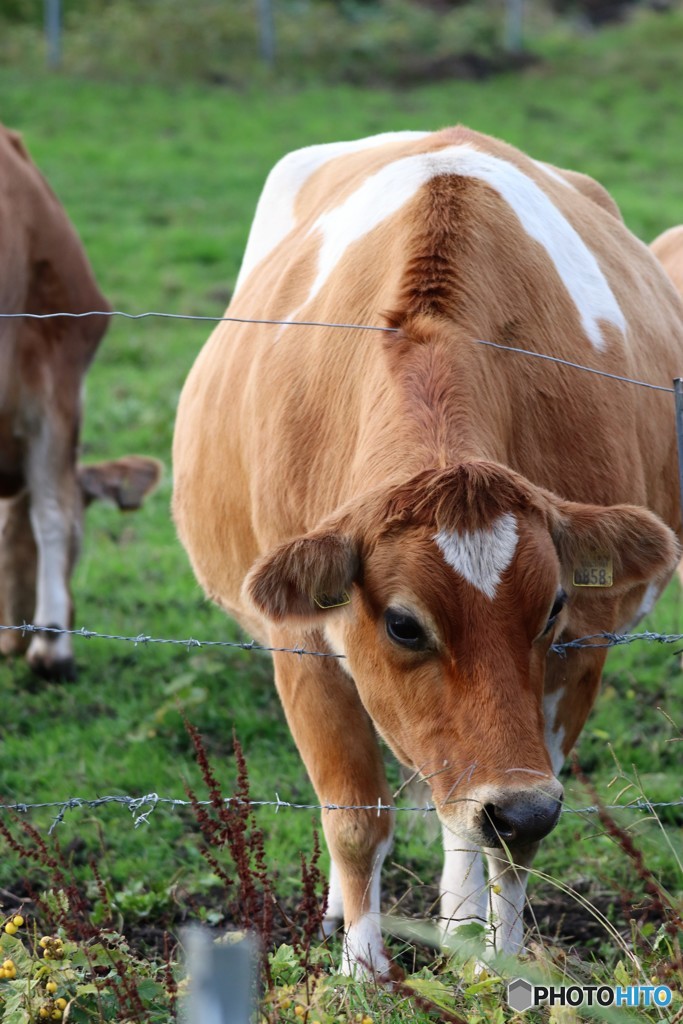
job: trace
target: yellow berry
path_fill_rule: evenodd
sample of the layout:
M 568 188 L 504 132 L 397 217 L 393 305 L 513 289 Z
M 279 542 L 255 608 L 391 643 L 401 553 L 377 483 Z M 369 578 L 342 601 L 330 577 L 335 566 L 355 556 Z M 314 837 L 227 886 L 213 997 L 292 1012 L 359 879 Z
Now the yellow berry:
M 43 1018 L 45 1018 L 49 1016 L 50 1012 L 48 1008 L 44 1006 L 40 1008 L 39 1012 L 39 1016 Z
M 280 1006 L 281 1008 L 286 1010 L 287 1009 L 291 1006 L 291 999 L 287 998 L 285 998 L 280 1002 Z
M 14 935 L 18 931 L 18 927 L 12 922 L 10 921 L 5 924 L 4 929 L 7 934 Z
M 46 947 L 50 941 L 49 937 L 44 936 L 40 939 L 39 944 L 42 948 Z
M 55 1006 L 63 1011 L 67 1005 L 67 1001 L 65 998 L 61 997 L 55 1000 Z
M 8 977 L 7 973 L 4 968 L 0 968 L 0 980 L 4 980 Z
M 19 915 L 15 915 L 12 920 L 15 925 L 19 928 L 25 923 L 23 916 Z
M 6 959 L 3 963 L 2 965 L 3 969 L 14 969 L 15 965 L 12 959 Z
M 362 1024 L 373 1024 L 373 1018 L 367 1015 L 362 1018 Z
M 55 1020 L 59 1020 L 61 1019 L 63 1015 L 63 1011 L 60 1009 L 55 1008 L 52 1012 L 51 1017 Z
M 305 1012 L 304 1007 L 300 1006 L 302 1005 L 297 1005 L 294 1012 L 296 1016 L 301 1017 L 303 1016 Z
M 52 981 L 48 981 L 45 987 L 47 992 L 51 994 L 55 992 L 58 987 L 56 982 Z

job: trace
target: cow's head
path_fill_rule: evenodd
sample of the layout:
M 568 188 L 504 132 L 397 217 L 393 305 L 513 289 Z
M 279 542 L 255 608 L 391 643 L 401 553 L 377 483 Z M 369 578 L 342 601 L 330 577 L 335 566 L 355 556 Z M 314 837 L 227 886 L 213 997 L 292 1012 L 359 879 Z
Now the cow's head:
M 19 625 L 33 622 L 36 599 L 38 556 L 30 515 L 30 500 L 28 491 L 23 491 L 17 497 L 0 502 L 0 616 L 3 625 Z M 70 523 L 71 541 L 69 547 L 68 578 L 72 572 L 79 554 L 85 509 L 95 500 L 109 501 L 124 511 L 137 510 L 161 478 L 161 465 L 156 459 L 132 454 L 115 460 L 80 466 L 76 468 L 77 482 Z M 47 678 L 67 679 L 74 678 L 75 670 L 70 636 L 53 633 L 24 634 L 13 630 L 0 632 L 0 654 L 18 654 L 28 649 L 27 659 L 34 671 Z M 62 625 L 73 626 L 73 610 L 72 621 Z
M 553 641 L 613 629 L 630 617 L 644 586 L 665 579 L 675 566 L 678 547 L 673 533 L 652 513 L 634 506 L 597 507 L 565 501 L 495 463 L 472 462 L 444 471 L 427 471 L 400 486 L 370 494 L 344 508 L 313 531 L 282 545 L 254 565 L 244 589 L 263 616 L 278 623 L 296 620 L 323 631 L 355 681 L 360 698 L 380 733 L 401 760 L 428 779 L 443 823 L 463 838 L 490 847 L 505 841 L 513 847 L 538 840 L 556 824 L 562 795 L 544 740 L 543 693 L 550 662 L 571 686 L 594 696 L 606 652 L 595 648 L 564 660 L 547 654 Z M 612 586 L 575 587 L 576 573 L 596 572 L 596 563 L 612 575 Z M 582 722 L 567 730 L 565 751 L 574 741 Z

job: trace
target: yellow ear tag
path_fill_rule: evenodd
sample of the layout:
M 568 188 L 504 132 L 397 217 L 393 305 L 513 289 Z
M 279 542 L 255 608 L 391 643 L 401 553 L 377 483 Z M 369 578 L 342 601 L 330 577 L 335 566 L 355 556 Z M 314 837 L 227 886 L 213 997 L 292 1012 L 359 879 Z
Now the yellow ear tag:
M 584 587 L 605 588 L 613 586 L 613 562 L 610 553 L 592 552 L 584 557 L 579 563 L 574 565 L 573 572 L 573 586 L 578 587 Z
M 350 604 L 351 598 L 347 592 L 343 592 L 342 594 L 333 596 L 324 594 L 313 598 L 315 604 L 322 610 L 327 610 L 344 606 Z

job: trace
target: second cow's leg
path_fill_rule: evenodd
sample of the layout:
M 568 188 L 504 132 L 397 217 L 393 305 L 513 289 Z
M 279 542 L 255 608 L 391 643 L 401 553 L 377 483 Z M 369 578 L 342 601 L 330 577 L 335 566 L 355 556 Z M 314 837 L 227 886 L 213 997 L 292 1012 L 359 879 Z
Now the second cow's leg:
M 277 688 L 293 735 L 321 804 L 377 808 L 378 801 L 385 806 L 392 802 L 373 726 L 358 697 L 354 683 L 335 659 L 276 652 L 274 657 Z M 333 864 L 333 884 L 342 897 L 345 928 L 343 967 L 345 971 L 389 977 L 394 973 L 382 941 L 380 925 L 380 872 L 385 855 L 390 847 L 393 828 L 393 812 L 372 810 L 325 810 L 322 816 L 324 832 Z M 279 632 L 271 637 L 274 646 L 294 646 L 295 642 L 291 634 Z
M 30 505 L 30 519 L 37 550 L 35 623 L 40 626 L 55 627 L 66 630 L 71 627 L 72 609 L 69 579 L 78 552 L 82 512 L 75 468 L 75 457 L 66 440 L 62 441 L 58 428 L 45 423 L 40 437 L 34 440 L 30 448 L 26 472 Z M 32 668 L 42 675 L 71 678 L 75 670 L 70 636 L 66 634 L 41 633 L 35 636 L 30 645 L 27 656 Z

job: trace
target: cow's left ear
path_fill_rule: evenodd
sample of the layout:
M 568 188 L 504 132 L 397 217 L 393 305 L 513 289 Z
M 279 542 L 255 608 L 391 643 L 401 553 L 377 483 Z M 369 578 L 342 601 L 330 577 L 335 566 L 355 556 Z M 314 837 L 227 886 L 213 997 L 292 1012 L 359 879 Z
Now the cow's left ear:
M 267 619 L 278 623 L 290 618 L 313 620 L 335 608 L 348 604 L 350 600 L 350 588 L 359 571 L 360 559 L 357 545 L 350 536 L 334 531 L 307 534 L 281 545 L 254 564 L 243 585 L 243 594 Z
M 674 532 L 655 514 L 639 506 L 623 505 L 603 507 L 570 502 L 555 499 L 551 533 L 560 558 L 565 584 L 577 586 L 609 586 L 615 595 L 637 585 L 667 578 L 674 570 L 680 557 L 681 549 Z
M 78 466 L 78 478 L 86 507 L 94 500 L 111 501 L 124 511 L 135 510 L 141 507 L 144 499 L 157 485 L 162 475 L 162 464 L 157 460 L 146 456 L 130 455 L 116 460 Z

